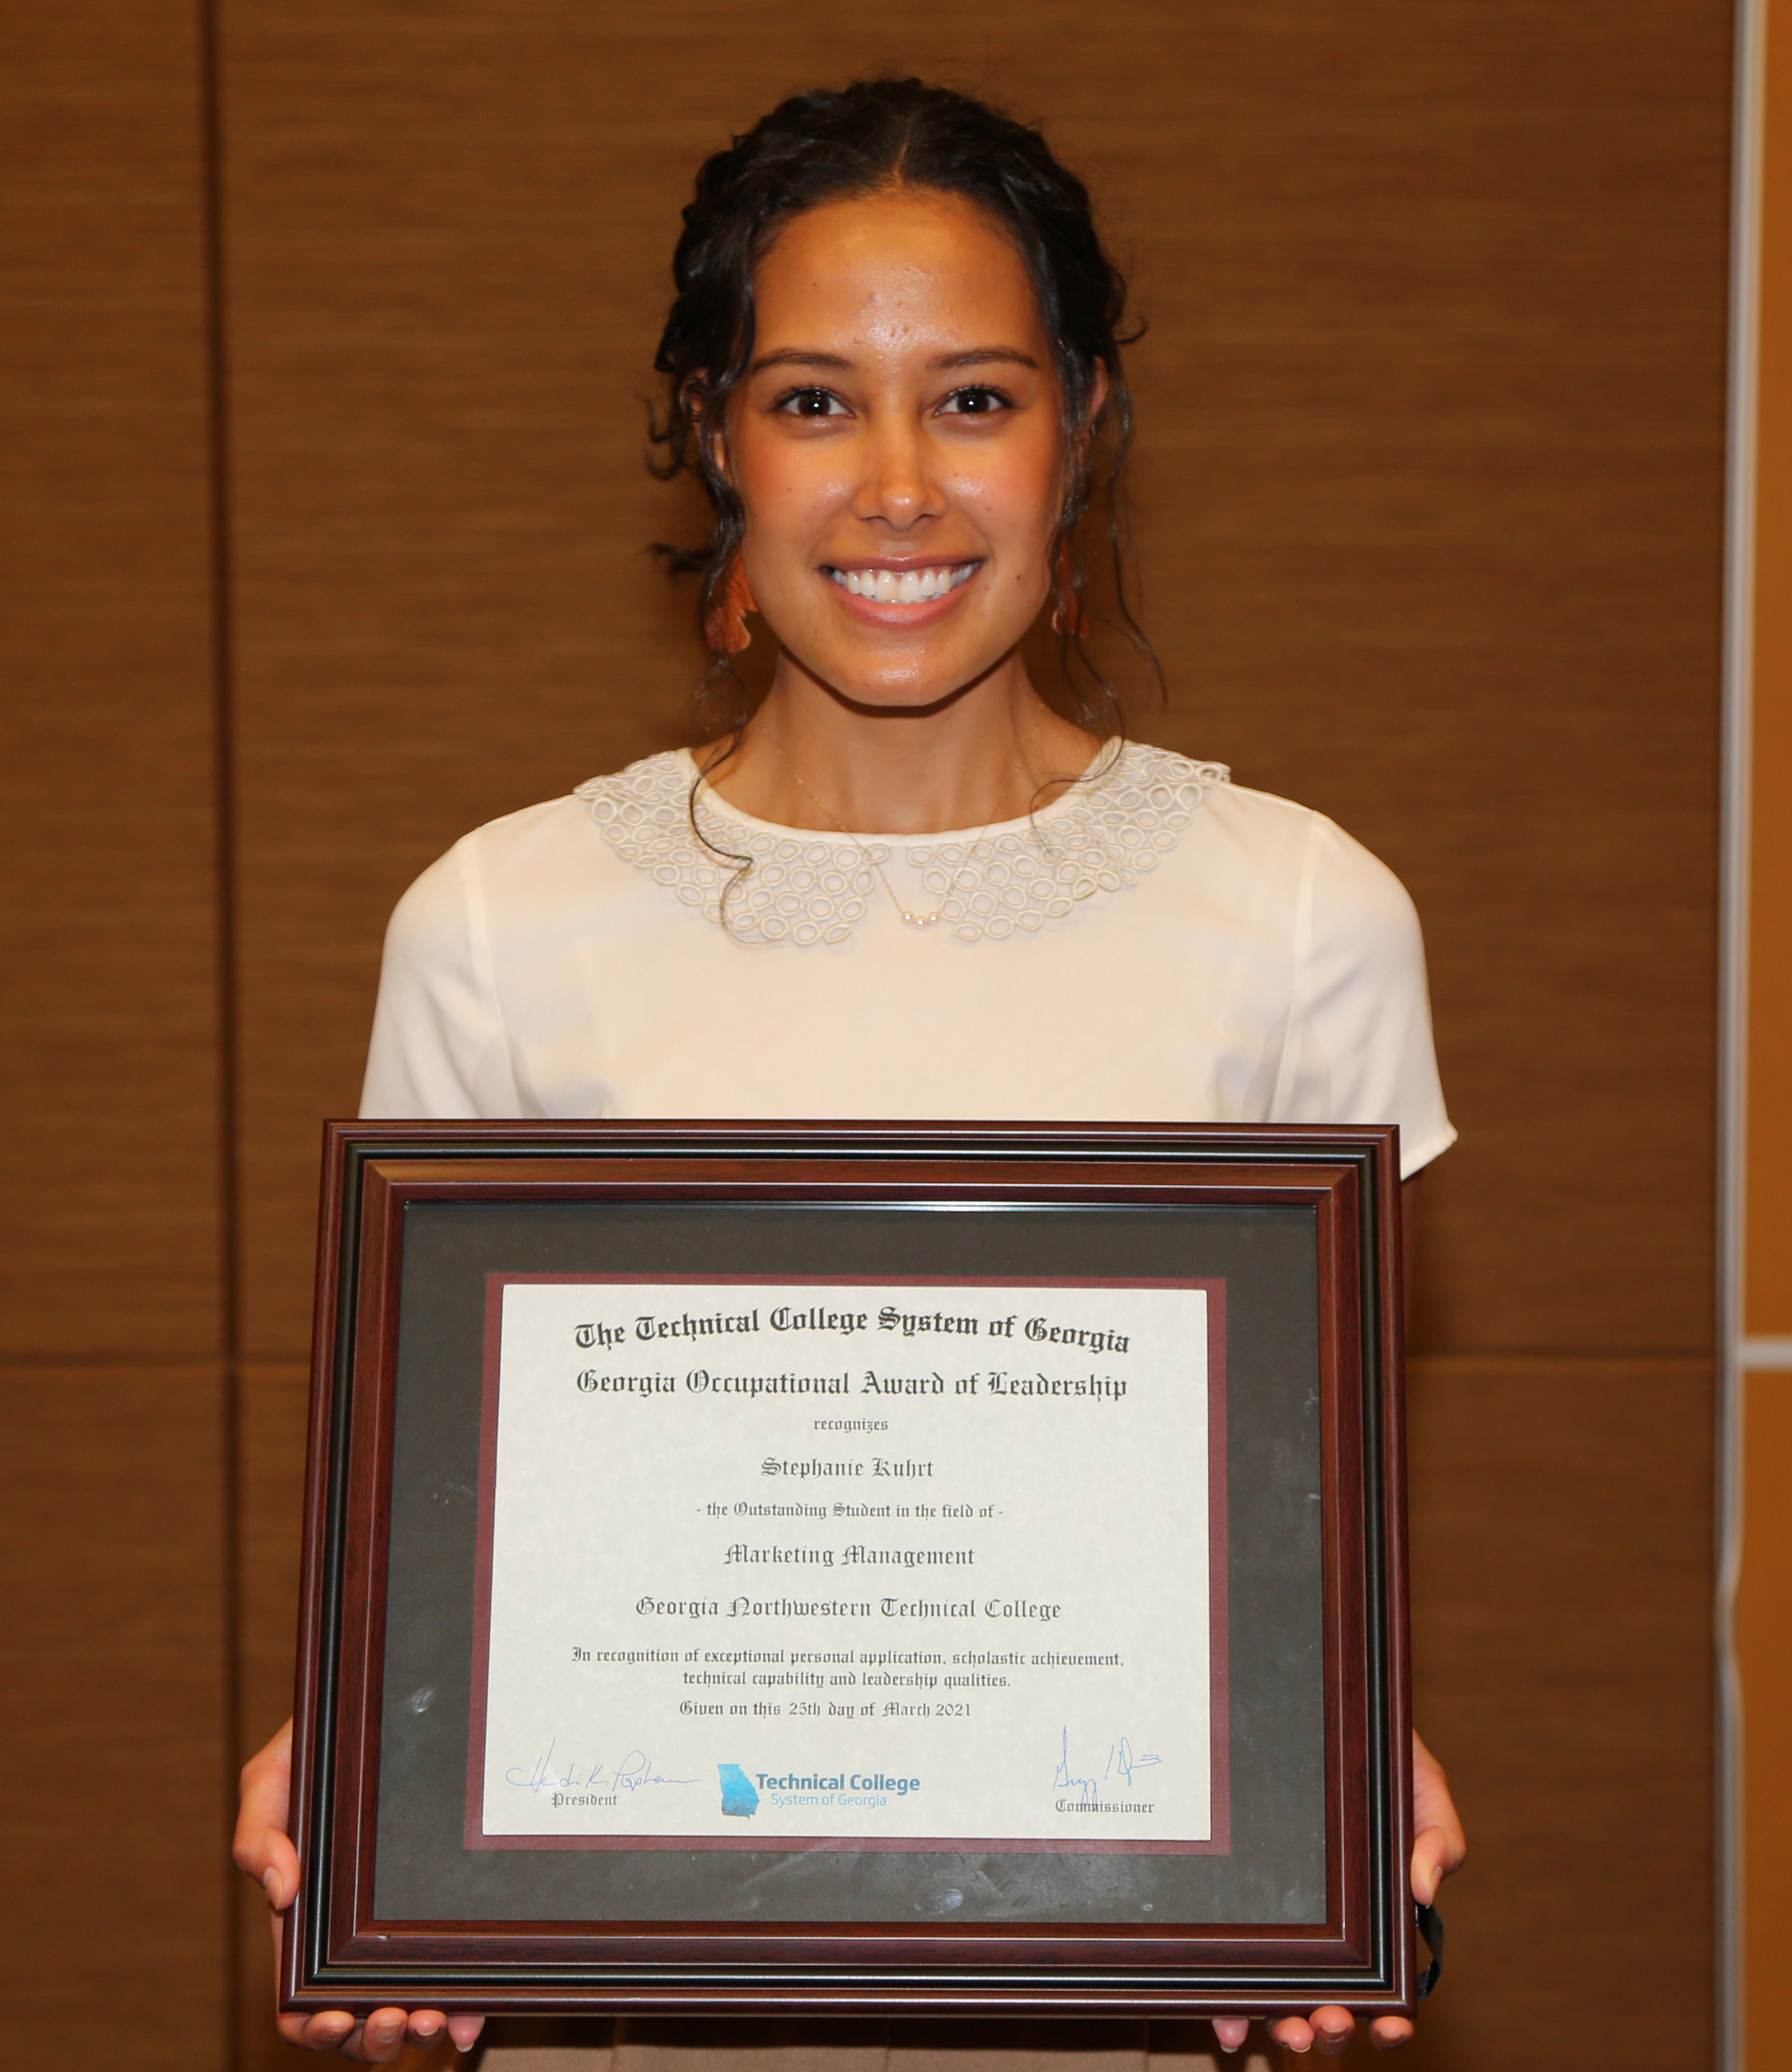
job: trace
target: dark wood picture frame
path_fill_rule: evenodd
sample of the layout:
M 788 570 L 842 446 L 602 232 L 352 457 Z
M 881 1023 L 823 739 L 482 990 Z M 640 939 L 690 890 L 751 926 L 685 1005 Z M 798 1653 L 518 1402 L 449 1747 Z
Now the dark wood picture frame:
M 1333 2002 L 1365 2014 L 1411 2013 L 1416 1992 L 1412 1911 L 1405 1886 L 1412 1827 L 1404 1465 L 1398 1133 L 1391 1127 L 488 1122 L 327 1124 L 293 1765 L 293 1826 L 303 1868 L 282 1955 L 282 2006 L 290 2011 L 425 2005 L 495 2012 L 1190 2016 L 1289 2012 Z M 1309 1921 L 746 1920 L 383 1919 L 374 1912 L 396 1371 L 407 1208 L 439 1202 L 479 1204 L 590 1202 L 1273 1209 L 1310 1216 L 1316 1238 L 1322 1634 L 1324 1919 Z

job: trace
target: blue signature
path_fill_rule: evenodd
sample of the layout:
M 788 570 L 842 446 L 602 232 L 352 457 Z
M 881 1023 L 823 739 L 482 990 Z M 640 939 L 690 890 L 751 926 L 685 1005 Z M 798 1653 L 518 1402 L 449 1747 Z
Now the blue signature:
M 515 1766 L 506 1772 L 507 1783 L 536 1792 L 572 1790 L 610 1793 L 635 1790 L 647 1786 L 691 1784 L 699 1780 L 666 1776 L 657 1771 L 644 1752 L 634 1749 L 611 1767 L 599 1761 L 586 1766 L 575 1762 L 555 1762 L 556 1739 L 527 1774 Z
M 1079 1775 L 1073 1771 L 1067 1727 L 1062 1730 L 1060 1758 L 1053 1780 L 1053 1790 L 1077 1791 L 1084 1803 L 1095 1803 L 1099 1798 L 1099 1783 L 1119 1777 L 1130 1787 L 1135 1771 L 1159 1764 L 1162 1758 L 1157 1753 L 1136 1753 L 1128 1737 L 1123 1735 L 1110 1745 L 1101 1780 L 1091 1775 Z

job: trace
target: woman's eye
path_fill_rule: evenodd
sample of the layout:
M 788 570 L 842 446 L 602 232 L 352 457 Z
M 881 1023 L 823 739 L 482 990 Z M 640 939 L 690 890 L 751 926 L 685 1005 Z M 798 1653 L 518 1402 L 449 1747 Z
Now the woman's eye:
M 984 386 L 972 386 L 956 390 L 940 405 L 943 413 L 976 417 L 990 416 L 1013 407 L 1010 399 L 998 389 Z
M 815 419 L 848 414 L 843 401 L 832 393 L 820 388 L 808 388 L 793 391 L 780 399 L 775 408 L 779 413 L 804 418 Z

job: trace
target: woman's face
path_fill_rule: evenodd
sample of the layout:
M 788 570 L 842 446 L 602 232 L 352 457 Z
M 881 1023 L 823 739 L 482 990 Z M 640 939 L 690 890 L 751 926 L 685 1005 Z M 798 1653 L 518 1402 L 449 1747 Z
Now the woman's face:
M 982 676 L 1016 648 L 1050 586 L 1047 558 L 1063 493 L 1066 463 L 1060 394 L 1048 339 L 1025 265 L 1002 230 L 972 203 L 927 191 L 903 190 L 816 207 L 791 220 L 755 270 L 755 359 L 730 404 L 725 458 L 746 510 L 745 569 L 757 604 L 790 660 L 849 700 L 884 707 L 930 705 Z

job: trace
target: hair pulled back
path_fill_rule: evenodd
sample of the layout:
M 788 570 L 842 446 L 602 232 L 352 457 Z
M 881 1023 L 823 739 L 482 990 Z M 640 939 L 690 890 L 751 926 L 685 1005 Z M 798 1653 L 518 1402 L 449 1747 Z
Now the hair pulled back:
M 655 548 L 675 573 L 701 576 L 698 627 L 706 628 L 745 534 L 745 511 L 718 458 L 730 397 L 750 367 L 754 341 L 754 269 L 782 224 L 820 204 L 904 186 L 962 196 L 987 211 L 1016 242 L 1037 294 L 1062 393 L 1067 462 L 1066 494 L 1052 545 L 1052 565 L 1074 594 L 1075 610 L 1060 614 L 1060 650 L 1075 717 L 1104 735 L 1118 730 L 1119 708 L 1114 690 L 1083 648 L 1079 632 L 1088 586 L 1074 535 L 1092 501 L 1101 505 L 1120 611 L 1129 638 L 1151 655 L 1128 604 L 1128 552 L 1116 489 L 1133 426 L 1131 401 L 1120 360 L 1126 300 L 1126 282 L 1101 245 L 1084 183 L 1058 161 L 1040 131 L 968 95 L 914 79 L 882 78 L 791 97 L 701 165 L 672 261 L 676 292 L 654 363 L 668 383 L 667 417 L 651 434 L 664 454 L 653 471 L 664 480 L 689 470 L 701 483 L 714 512 L 713 537 L 704 549 Z M 713 647 L 700 716 L 709 734 L 738 730 L 751 714 L 746 691 Z M 1100 413 L 1091 417 L 1097 363 L 1106 368 L 1109 386 Z

